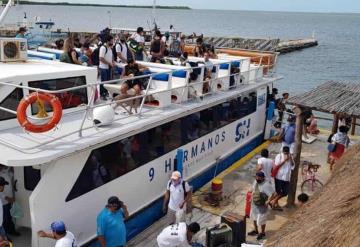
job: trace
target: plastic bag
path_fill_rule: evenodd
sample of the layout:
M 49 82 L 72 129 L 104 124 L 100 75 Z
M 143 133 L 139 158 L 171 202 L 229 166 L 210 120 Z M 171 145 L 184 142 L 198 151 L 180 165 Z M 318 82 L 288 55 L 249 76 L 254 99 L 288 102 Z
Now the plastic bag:
M 175 215 L 176 219 L 176 223 L 185 222 L 185 215 L 186 217 L 185 210 L 183 209 L 179 209 L 181 210 L 177 210 Z M 185 204 L 184 208 L 186 206 Z
M 18 219 L 23 217 L 24 215 L 23 211 L 19 203 L 15 202 L 12 205 L 11 210 L 10 208 L 10 213 L 13 218 Z

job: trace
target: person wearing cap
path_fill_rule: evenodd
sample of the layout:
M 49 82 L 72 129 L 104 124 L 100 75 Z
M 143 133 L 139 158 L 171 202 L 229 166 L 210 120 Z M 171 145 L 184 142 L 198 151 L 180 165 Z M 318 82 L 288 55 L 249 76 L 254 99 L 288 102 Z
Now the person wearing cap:
M 7 236 L 3 226 L 3 210 L 0 210 L 0 236 L 4 236 L 2 237 L 7 238 Z M 0 192 L 3 192 L 5 188 L 6 185 L 10 185 L 9 184 L 4 178 L 0 176 Z M 1 199 L 0 201 L 0 209 L 4 208 L 3 207 L 3 204 Z
M 159 247 L 186 247 L 191 246 L 190 243 L 193 237 L 196 233 L 200 231 L 200 225 L 196 222 L 194 222 L 189 225 L 183 222 L 175 224 L 169 226 L 162 230 L 162 231 L 157 237 L 157 243 Z
M 293 115 L 289 115 L 287 121 L 288 122 L 286 126 L 281 130 L 282 141 L 281 152 L 285 146 L 289 147 L 291 155 L 292 154 L 294 153 L 295 142 L 296 124 L 295 126 L 296 117 Z
M 66 230 L 66 227 L 63 221 L 54 221 L 50 226 L 52 232 L 46 232 L 42 230 L 38 231 L 38 236 L 44 238 L 48 238 L 55 239 L 56 241 L 55 247 L 77 247 L 77 245 L 76 240 L 72 232 Z
M 186 207 L 186 203 L 190 200 L 191 196 L 191 189 L 188 183 L 182 179 L 181 173 L 178 171 L 174 171 L 171 176 L 171 178 L 168 182 L 165 195 L 163 206 L 163 213 L 167 212 L 167 216 L 169 224 L 173 224 L 177 222 L 185 222 Z
M 250 219 L 253 220 L 254 230 L 248 233 L 249 236 L 257 236 L 257 240 L 262 240 L 265 236 L 265 231 L 268 211 L 268 207 L 269 203 L 274 197 L 274 192 L 275 192 L 273 187 L 266 178 L 264 172 L 260 171 L 256 173 L 255 180 L 252 187 L 252 198 L 250 215 Z M 267 196 L 267 200 L 263 200 L 263 204 L 256 203 L 254 200 L 256 192 L 261 193 Z M 259 225 L 261 228 L 261 232 L 259 232 Z
M 17 38 L 26 38 L 25 35 L 25 34 L 27 31 L 28 30 L 24 27 L 20 27 L 16 36 L 14 37 Z
M 106 207 L 101 211 L 97 217 L 97 234 L 99 243 L 101 247 L 121 247 L 125 246 L 126 242 L 126 229 L 124 221 L 129 217 L 129 214 L 126 205 L 115 196 L 111 196 L 108 200 Z

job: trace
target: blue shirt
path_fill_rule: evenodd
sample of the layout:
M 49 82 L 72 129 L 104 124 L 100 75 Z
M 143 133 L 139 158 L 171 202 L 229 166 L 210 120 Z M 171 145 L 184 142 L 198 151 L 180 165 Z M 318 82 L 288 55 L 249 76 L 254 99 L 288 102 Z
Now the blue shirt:
M 126 228 L 124 222 L 124 213 L 122 209 L 119 210 L 114 213 L 108 209 L 104 208 L 97 217 L 97 236 L 103 236 L 106 242 L 106 247 L 113 247 L 124 246 L 126 243 Z
M 283 141 L 287 144 L 289 144 L 289 145 L 295 142 L 295 124 L 289 124 L 289 125 L 285 127 L 285 133 Z
M 18 33 L 15 38 L 25 38 L 25 35 L 24 35 L 20 33 Z

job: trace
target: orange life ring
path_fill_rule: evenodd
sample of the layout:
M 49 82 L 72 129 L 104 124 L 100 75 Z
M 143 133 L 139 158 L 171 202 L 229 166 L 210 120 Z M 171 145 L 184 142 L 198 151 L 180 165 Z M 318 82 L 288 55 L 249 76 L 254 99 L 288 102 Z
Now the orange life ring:
M 56 96 L 49 94 L 43 93 L 39 93 L 35 92 L 22 99 L 19 104 L 17 108 L 17 118 L 20 125 L 28 131 L 36 133 L 40 133 L 48 131 L 54 128 L 59 122 L 62 116 L 62 106 L 60 100 Z M 49 102 L 53 110 L 53 115 L 47 123 L 39 125 L 34 124 L 29 121 L 26 114 L 27 107 L 31 104 L 35 103 L 38 99 L 45 102 Z

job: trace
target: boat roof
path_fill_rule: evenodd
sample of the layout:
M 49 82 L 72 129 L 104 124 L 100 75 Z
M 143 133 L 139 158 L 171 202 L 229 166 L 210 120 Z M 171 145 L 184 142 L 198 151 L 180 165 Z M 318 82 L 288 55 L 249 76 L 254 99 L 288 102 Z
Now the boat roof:
M 79 135 L 79 131 L 84 114 L 84 110 L 69 114 L 63 116 L 56 129 L 42 134 L 26 133 L 20 126 L 10 129 L 0 131 L 0 148 L 2 155 L 0 155 L 0 164 L 11 166 L 30 166 L 49 163 L 50 162 L 83 150 L 90 149 L 101 145 L 102 146 L 138 133 L 144 130 L 149 129 L 162 124 L 210 107 L 223 102 L 229 99 L 240 96 L 242 92 L 250 91 L 269 84 L 281 78 L 272 77 L 270 78 L 265 78 L 255 83 L 244 85 L 229 91 L 223 91 L 205 96 L 202 101 L 196 100 L 190 100 L 181 104 L 172 104 L 165 108 L 144 107 L 141 115 L 128 115 L 120 114 L 115 116 L 114 122 L 110 125 L 102 127 L 94 127 L 93 122 L 89 119 L 85 119 L 82 136 Z
M 69 72 L 76 72 L 96 70 L 96 68 L 94 68 L 83 66 L 74 66 L 73 64 L 63 63 L 58 61 L 44 60 L 37 60 L 29 59 L 25 62 L 10 62 L 4 63 L 0 62 L 0 71 L 3 71 L 0 74 L 0 81 L 4 81 L 10 78 L 21 76 L 28 76 L 49 74 Z

